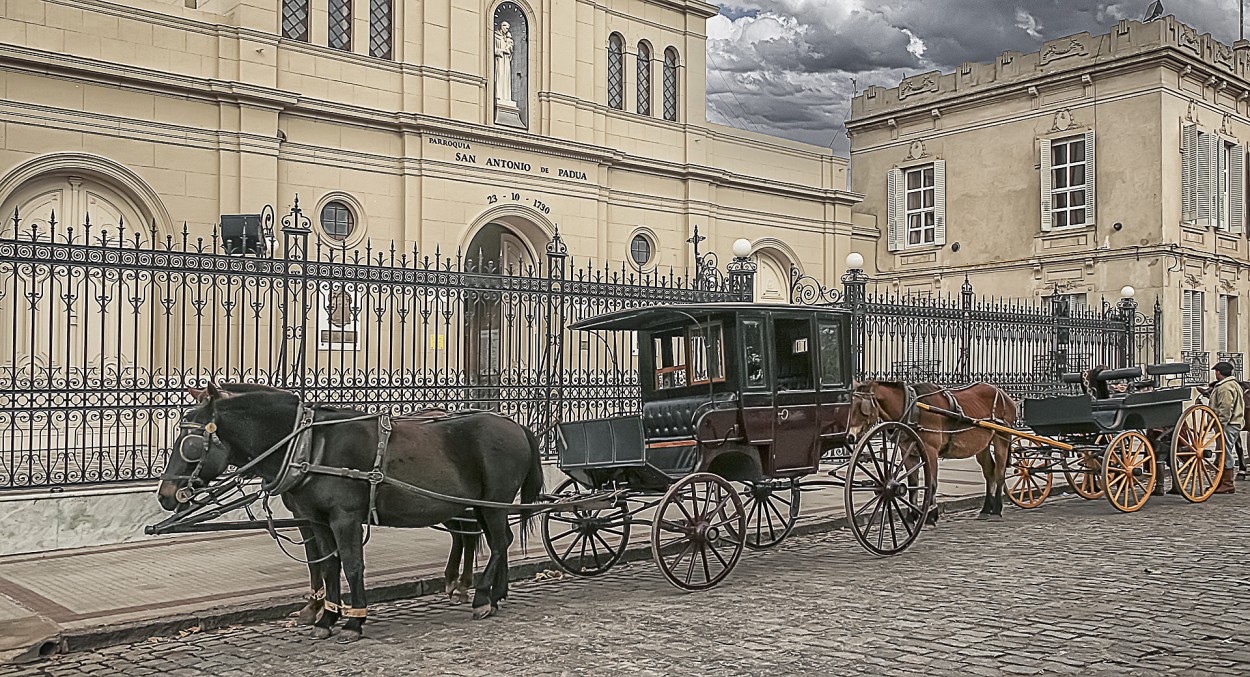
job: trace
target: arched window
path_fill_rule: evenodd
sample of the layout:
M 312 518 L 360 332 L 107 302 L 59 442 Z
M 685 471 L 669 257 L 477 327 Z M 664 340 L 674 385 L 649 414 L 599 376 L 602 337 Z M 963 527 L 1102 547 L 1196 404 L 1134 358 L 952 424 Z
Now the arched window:
M 370 55 L 377 58 L 392 59 L 392 27 L 393 7 L 392 0 L 370 0 L 370 36 L 369 45 Z
M 352 17 L 351 0 L 329 0 L 328 9 L 328 47 L 345 51 L 352 51 L 351 31 L 352 25 Z
M 665 120 L 674 121 L 678 120 L 678 54 L 675 48 L 671 47 L 665 49 L 663 69 L 663 116 Z
M 282 37 L 305 42 L 309 42 L 309 0 L 283 0 L 282 7 L 282 19 L 281 23 Z
M 622 111 L 624 107 L 624 41 L 621 35 L 614 32 L 609 38 L 607 83 L 608 87 L 608 106 Z
M 637 65 L 637 106 L 636 110 L 639 115 L 651 116 L 651 74 L 652 66 L 651 49 L 645 41 L 638 44 L 636 57 Z

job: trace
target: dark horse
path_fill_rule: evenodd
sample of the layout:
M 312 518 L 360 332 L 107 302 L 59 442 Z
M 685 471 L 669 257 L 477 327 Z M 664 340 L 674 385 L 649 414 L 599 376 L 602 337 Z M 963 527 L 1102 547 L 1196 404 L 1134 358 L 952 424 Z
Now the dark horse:
M 443 523 L 443 528 L 450 534 L 452 545 L 445 570 L 445 591 L 450 601 L 461 604 L 470 602 L 469 591 L 473 584 L 473 566 L 481 532 L 473 509 L 466 509 L 462 515 Z M 319 556 L 314 556 L 311 544 L 315 537 L 312 527 L 299 527 L 301 539 L 305 546 L 305 553 L 309 570 L 310 592 L 306 597 L 308 603 L 297 613 L 299 624 L 313 626 L 323 609 L 325 598 L 324 576 Z M 289 393 L 289 391 L 262 384 L 236 383 L 217 386 L 222 390 L 231 393 L 267 392 Z M 208 402 L 208 390 L 192 389 L 187 390 L 199 406 Z M 419 416 L 432 417 L 444 415 L 447 411 L 436 409 L 427 409 L 420 412 Z M 176 479 L 168 469 L 163 479 Z M 287 494 L 280 497 L 290 511 Z M 220 446 L 220 442 L 214 441 L 213 445 Z
M 431 420 L 425 418 L 393 419 L 382 472 L 386 478 L 458 498 L 509 504 L 520 494 L 522 503 L 534 503 L 542 489 L 542 471 L 537 441 L 527 429 L 505 417 L 483 412 Z M 206 401 L 185 416 L 158 494 L 163 508 L 178 509 L 181 490 L 193 479 L 210 483 L 230 466 L 243 467 L 261 458 L 249 471 L 268 483 L 275 483 L 283 471 L 286 447 L 281 440 L 296 428 L 302 405 L 295 394 L 268 389 L 234 392 L 209 385 Z M 339 617 L 347 617 L 339 641 L 350 642 L 360 638 L 367 608 L 363 571 L 363 525 L 370 521 L 371 482 L 332 474 L 310 473 L 283 494 L 284 502 L 296 518 L 308 520 L 313 538 L 307 545 L 310 560 L 326 558 L 320 565 L 327 602 L 315 626 L 314 637 L 327 638 Z M 381 433 L 378 419 L 356 410 L 317 406 L 312 412 L 315 423 L 338 422 L 312 428 L 311 445 L 314 464 L 367 474 L 375 466 Z M 508 523 L 509 509 L 501 507 L 472 508 L 492 554 L 484 570 L 478 575 L 473 603 L 475 619 L 492 615 L 507 594 L 507 549 L 513 537 Z M 447 522 L 463 514 L 464 504 L 434 499 L 385 482 L 376 485 L 376 524 L 393 527 L 427 527 Z M 345 574 L 350 590 L 351 606 L 341 606 L 340 573 Z M 533 512 L 524 513 L 523 540 Z M 221 445 L 207 443 L 217 437 Z
M 849 429 L 856 436 L 880 420 L 898 421 L 910 424 L 919 435 L 933 476 L 925 478 L 929 486 L 936 487 L 937 458 L 967 458 L 975 455 L 981 466 L 986 484 L 986 493 L 981 515 L 987 517 L 1001 517 L 1011 438 L 1008 434 L 974 426 L 967 422 L 916 407 L 916 402 L 958 413 L 968 418 L 988 420 L 1006 426 L 1012 426 L 1016 422 L 1017 408 L 1013 399 L 995 385 L 979 383 L 957 389 L 948 389 L 930 382 L 911 385 L 911 395 L 904 383 L 869 381 L 855 387 Z M 935 511 L 930 513 L 930 520 L 937 520 Z

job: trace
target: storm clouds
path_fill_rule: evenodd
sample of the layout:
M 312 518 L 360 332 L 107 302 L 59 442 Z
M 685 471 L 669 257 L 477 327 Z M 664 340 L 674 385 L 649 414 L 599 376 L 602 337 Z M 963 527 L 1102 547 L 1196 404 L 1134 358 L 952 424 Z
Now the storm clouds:
M 1120 2 L 964 0 L 738 0 L 720 4 L 722 13 L 708 21 L 708 116 L 711 121 L 833 148 L 837 154 L 846 155 L 848 147 L 843 125 L 854 89 L 861 91 L 868 85 L 895 86 L 903 76 L 936 69 L 947 71 L 966 61 L 989 61 L 1008 49 L 1025 52 L 1038 50 L 1044 41 L 1078 32 L 1105 33 L 1118 19 L 1142 19 L 1151 0 Z M 1238 0 L 1164 0 L 1164 11 L 1230 45 L 1237 37 Z

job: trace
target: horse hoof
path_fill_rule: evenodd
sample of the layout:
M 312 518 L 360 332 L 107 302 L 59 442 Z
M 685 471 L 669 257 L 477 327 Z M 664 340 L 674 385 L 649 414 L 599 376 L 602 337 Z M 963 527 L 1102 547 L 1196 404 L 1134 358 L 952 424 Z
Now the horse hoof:
M 297 621 L 298 625 L 305 625 L 309 626 L 314 625 L 319 618 L 321 610 L 308 607 L 305 607 L 298 612 Z
M 358 641 L 362 636 L 362 631 L 349 629 L 344 629 L 340 632 L 340 636 L 336 640 L 338 644 L 349 644 Z
M 313 628 L 311 636 L 313 639 L 320 640 L 328 639 L 332 633 L 330 628 L 317 626 Z
M 489 617 L 495 614 L 498 608 L 487 604 L 487 606 L 475 607 L 473 611 L 473 620 L 481 620 Z
M 992 521 L 999 521 L 1003 519 L 1003 516 L 1000 514 L 990 514 L 985 517 Z

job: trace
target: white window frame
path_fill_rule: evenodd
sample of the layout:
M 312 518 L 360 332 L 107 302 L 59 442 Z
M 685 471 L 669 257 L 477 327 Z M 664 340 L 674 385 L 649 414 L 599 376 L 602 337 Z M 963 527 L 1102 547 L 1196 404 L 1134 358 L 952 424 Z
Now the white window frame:
M 1095 135 L 1091 130 L 1080 134 L 1041 139 L 1039 145 L 1039 160 L 1041 192 L 1041 231 L 1087 228 L 1096 223 L 1096 202 L 1095 179 L 1096 173 L 1095 150 Z M 1083 142 L 1082 161 L 1071 162 L 1071 145 L 1077 142 Z M 1069 146 L 1063 163 L 1054 164 L 1055 146 Z M 1082 168 L 1084 182 L 1074 184 L 1071 179 L 1077 166 Z M 1082 205 L 1076 206 L 1071 205 L 1071 197 L 1079 192 L 1083 194 Z M 1084 213 L 1081 223 L 1073 223 L 1070 218 L 1073 213 L 1083 209 Z M 1064 178 L 1060 183 L 1055 180 L 1061 171 Z M 1059 225 L 1058 214 L 1062 214 L 1064 223 Z
M 946 207 L 946 163 L 940 159 L 933 162 L 893 168 L 888 172 L 887 193 L 887 238 L 890 251 L 899 251 L 911 248 L 928 248 L 945 245 L 947 212 Z M 908 176 L 920 175 L 920 186 L 909 189 Z M 918 206 L 909 207 L 909 196 L 917 196 Z M 925 171 L 931 172 L 931 185 L 924 185 Z M 917 242 L 912 242 L 911 233 L 918 233 Z M 925 201 L 926 194 L 930 198 L 926 206 Z
M 903 186 L 904 198 L 904 215 L 906 246 L 910 247 L 935 244 L 936 238 L 936 226 L 934 170 L 932 165 L 923 165 L 905 170 Z M 912 178 L 916 178 L 917 187 L 912 187 Z M 917 206 L 912 206 L 912 197 L 916 198 Z
M 1084 227 L 1092 220 L 1089 218 L 1085 176 L 1088 170 L 1086 159 L 1087 143 L 1083 135 L 1055 139 L 1051 142 L 1052 210 L 1052 225 L 1053 229 Z M 1063 162 L 1055 162 L 1055 156 L 1062 150 L 1064 155 Z M 1072 160 L 1079 146 L 1080 160 Z M 1074 181 L 1079 168 L 1080 182 Z M 1079 212 L 1081 217 L 1078 221 L 1074 216 Z

